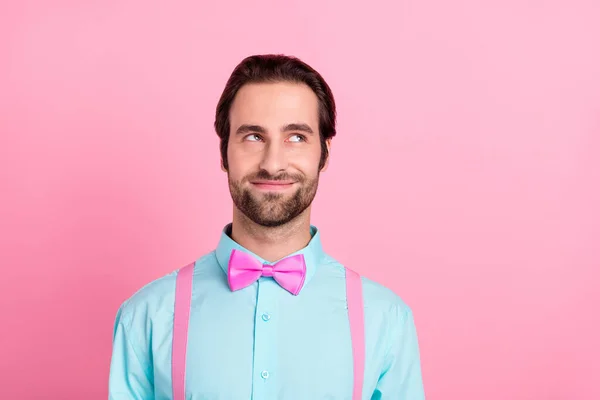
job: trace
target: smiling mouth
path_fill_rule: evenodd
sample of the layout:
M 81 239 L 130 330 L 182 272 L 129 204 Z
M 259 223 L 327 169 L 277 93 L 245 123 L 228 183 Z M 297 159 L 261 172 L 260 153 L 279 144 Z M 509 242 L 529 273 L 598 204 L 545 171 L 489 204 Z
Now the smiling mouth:
M 284 190 L 289 188 L 293 186 L 295 182 L 291 181 L 255 181 L 250 183 L 259 189 L 264 190 Z

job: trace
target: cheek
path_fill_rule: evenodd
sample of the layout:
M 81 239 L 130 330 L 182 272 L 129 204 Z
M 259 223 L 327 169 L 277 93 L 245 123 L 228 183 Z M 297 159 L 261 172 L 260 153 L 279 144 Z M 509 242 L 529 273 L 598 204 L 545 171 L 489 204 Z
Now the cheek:
M 230 146 L 227 153 L 228 155 L 229 172 L 229 176 L 234 180 L 240 180 L 245 176 L 253 172 L 254 169 L 256 169 L 256 157 L 243 149 L 239 147 L 234 146 Z
M 320 158 L 320 151 L 317 155 L 313 152 L 310 152 L 310 154 L 304 153 L 302 154 L 298 153 L 293 159 L 292 163 L 295 167 L 299 169 L 307 176 L 315 176 L 318 174 Z
M 262 151 L 264 150 L 264 144 L 256 142 L 247 142 L 243 143 L 237 142 L 230 142 L 228 145 L 228 158 L 242 162 L 247 162 L 245 161 L 260 159 Z

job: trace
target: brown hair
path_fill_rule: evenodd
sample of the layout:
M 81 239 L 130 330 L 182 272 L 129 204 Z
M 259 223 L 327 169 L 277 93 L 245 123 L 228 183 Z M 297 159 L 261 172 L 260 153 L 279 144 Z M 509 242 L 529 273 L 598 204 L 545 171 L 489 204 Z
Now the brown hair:
M 267 55 L 255 55 L 247 57 L 237 65 L 226 84 L 217 106 L 214 127 L 220 139 L 220 150 L 224 168 L 228 168 L 227 152 L 230 130 L 229 112 L 235 97 L 237 93 L 243 85 L 250 83 L 280 82 L 284 81 L 307 84 L 318 97 L 319 109 L 319 131 L 321 146 L 321 156 L 319 170 L 323 167 L 328 156 L 326 140 L 336 135 L 336 108 L 334 98 L 331 89 L 321 75 L 307 64 L 295 57 L 280 55 L 269 54 Z

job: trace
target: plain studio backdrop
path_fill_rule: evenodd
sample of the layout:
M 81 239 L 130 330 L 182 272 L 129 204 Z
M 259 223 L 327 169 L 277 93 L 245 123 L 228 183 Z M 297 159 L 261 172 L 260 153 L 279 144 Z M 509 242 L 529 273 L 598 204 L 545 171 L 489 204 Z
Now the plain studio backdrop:
M 218 140 L 212 126 L 217 100 L 233 67 L 244 57 L 258 52 L 297 55 L 320 71 L 332 86 L 339 108 L 338 136 L 333 140 L 330 169 L 322 176 L 313 216 L 329 253 L 355 270 L 392 288 L 415 310 L 428 400 L 600 400 L 600 226 L 600 1 L 526 1 L 518 0 L 332 1 L 190 2 L 105 1 L 5 1 L 0 7 L 0 267 L 0 396 L 4 399 L 106 399 L 114 317 L 119 305 L 144 284 L 171 272 L 213 249 L 232 212 L 225 174 L 219 168 Z

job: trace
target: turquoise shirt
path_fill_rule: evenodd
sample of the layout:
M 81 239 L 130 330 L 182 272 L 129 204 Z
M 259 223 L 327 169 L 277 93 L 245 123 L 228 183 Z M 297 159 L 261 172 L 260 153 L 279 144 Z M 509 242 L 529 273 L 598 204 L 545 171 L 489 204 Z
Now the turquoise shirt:
M 227 265 L 232 248 L 248 252 L 265 264 L 263 259 L 243 248 L 230 238 L 229 224 L 222 233 L 216 250 L 197 260 L 194 272 L 187 355 L 186 382 L 186 399 L 203 400 L 287 400 L 352 399 L 353 363 L 350 332 L 346 303 L 345 273 L 342 265 L 323 251 L 319 230 L 311 226 L 312 239 L 305 248 L 295 253 L 305 255 L 306 275 L 304 285 L 296 297 L 281 287 L 270 277 L 262 277 L 253 285 L 232 293 L 227 283 Z M 148 284 L 124 302 L 118 310 L 115 324 L 109 382 L 109 399 L 172 399 L 171 352 L 176 271 Z M 363 399 L 384 399 L 420 400 L 425 398 L 422 381 L 418 340 L 411 309 L 392 291 L 377 283 L 363 277 L 366 358 Z

